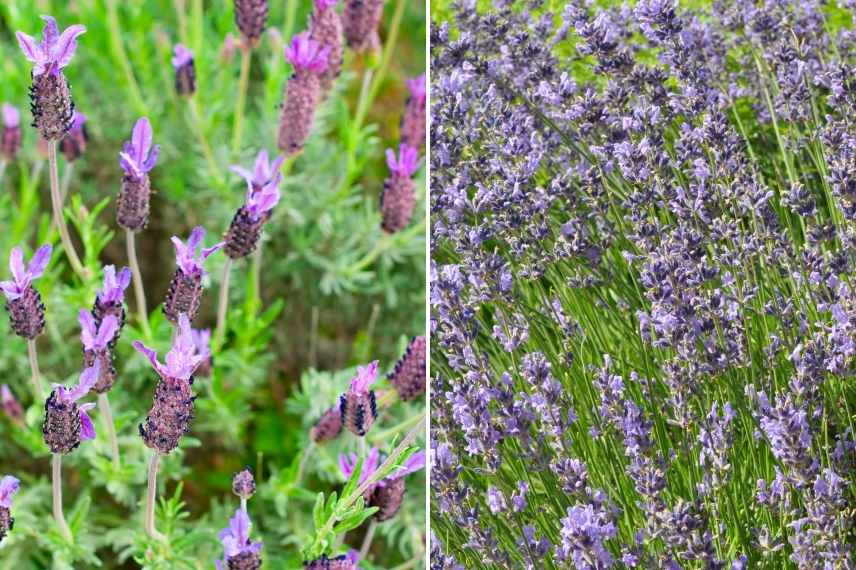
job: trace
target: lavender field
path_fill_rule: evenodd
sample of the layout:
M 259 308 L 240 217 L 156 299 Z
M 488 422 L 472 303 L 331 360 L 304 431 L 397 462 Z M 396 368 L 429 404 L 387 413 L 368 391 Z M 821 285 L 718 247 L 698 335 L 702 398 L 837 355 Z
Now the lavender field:
M 437 5 L 431 36 L 430 283 L 431 323 L 431 570 L 470 568 L 806 569 L 856 569 L 856 459 L 854 357 L 856 350 L 856 45 L 853 1 L 791 0 L 692 2 L 692 8 L 665 0 L 615 3 L 464 2 Z

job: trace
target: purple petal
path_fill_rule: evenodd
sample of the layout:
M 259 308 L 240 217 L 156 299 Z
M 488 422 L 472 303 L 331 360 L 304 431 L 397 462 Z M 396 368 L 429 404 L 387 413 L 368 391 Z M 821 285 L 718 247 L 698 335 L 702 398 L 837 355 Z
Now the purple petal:
M 76 401 L 87 395 L 97 382 L 100 370 L 100 363 L 96 361 L 94 365 L 85 369 L 79 378 L 78 384 L 73 389 L 66 391 L 66 397 L 71 401 Z
M 241 166 L 237 165 L 233 165 L 229 167 L 229 170 L 237 174 L 246 180 L 251 189 L 252 188 L 253 178 L 253 174 L 249 171 Z
M 125 151 L 119 153 L 120 161 L 120 167 L 124 170 L 126 174 L 134 178 L 140 178 L 143 173 L 140 169 L 137 164 L 129 153 Z
M 270 176 L 270 168 L 267 151 L 263 148 L 258 154 L 255 162 L 253 175 L 254 181 L 258 184 L 264 184 Z
M 42 31 L 42 42 L 41 46 L 45 54 L 51 59 L 52 59 L 59 35 L 58 27 L 55 18 L 44 15 L 40 17 L 44 20 L 45 24 Z
M 390 478 L 394 478 L 397 479 L 424 468 L 425 464 L 425 451 L 419 451 L 410 456 L 406 462 L 397 470 L 390 475 Z
M 225 246 L 225 240 L 224 242 L 220 242 L 208 248 L 203 248 L 201 252 L 201 258 L 203 261 L 212 254 Z
M 23 252 L 20 247 L 16 247 L 11 250 L 9 266 L 16 284 L 26 286 L 30 281 L 25 269 L 23 261 Z
M 95 407 L 95 404 L 89 403 L 90 404 L 85 404 L 79 407 L 80 431 L 80 439 L 84 441 L 94 439 L 96 435 L 95 429 L 92 421 L 87 412 L 91 409 Z
M 118 319 L 113 315 L 108 315 L 102 322 L 102 323 L 98 330 L 96 341 L 97 348 L 105 348 L 112 339 L 113 339 L 118 328 Z
M 134 341 L 132 345 L 136 350 L 144 355 L 150 362 L 155 370 L 163 377 L 167 376 L 167 372 L 158 360 L 156 351 L 147 347 L 141 341 Z
M 95 320 L 91 312 L 85 309 L 80 309 L 78 319 L 81 329 L 81 340 L 87 350 L 91 350 L 95 347 L 97 330 L 96 329 Z
M 358 366 L 358 372 L 356 377 L 351 381 L 350 390 L 354 392 L 364 392 L 368 390 L 369 386 L 376 381 L 378 372 L 378 362 L 377 360 L 370 363 L 366 366 Z
M 365 460 L 360 478 L 361 483 L 373 475 L 377 471 L 380 456 L 378 448 L 371 448 Z
M 6 128 L 14 128 L 19 126 L 20 122 L 20 114 L 17 108 L 10 104 L 4 103 L 2 107 L 3 123 Z
M 187 244 L 187 248 L 193 253 L 196 249 L 198 245 L 202 243 L 206 232 L 203 226 L 196 226 L 192 231 L 188 239 Z
M 341 471 L 343 475 L 346 479 L 350 479 L 354 469 L 356 462 L 356 455 L 352 453 L 353 454 L 348 455 L 342 454 L 339 455 L 339 466 Z
M 58 41 L 53 57 L 60 69 L 66 67 L 69 63 L 77 48 L 77 43 L 76 38 L 85 32 L 86 28 L 81 25 L 73 25 L 63 31 Z
M 275 158 L 273 162 L 270 166 L 270 170 L 271 176 L 279 172 L 280 168 L 284 161 L 285 157 L 280 155 Z
M 18 288 L 17 284 L 11 281 L 2 281 L 0 284 L 0 288 L 8 300 L 13 300 L 17 299 L 21 297 L 22 291 Z
M 0 479 L 0 506 L 10 509 L 12 506 L 12 497 L 19 491 L 20 482 L 16 477 L 8 475 Z
M 174 55 L 171 60 L 172 65 L 176 68 L 178 68 L 192 61 L 193 57 L 192 52 L 185 46 L 179 43 L 175 45 L 173 51 Z
M 19 31 L 16 34 L 20 48 L 28 61 L 41 65 L 45 60 L 45 55 L 40 46 L 33 37 Z
M 124 267 L 120 272 L 118 276 L 117 285 L 124 291 L 130 285 L 131 279 L 131 272 L 128 267 Z
M 144 172 L 148 172 L 152 170 L 156 164 L 157 160 L 159 156 L 160 145 L 154 145 L 151 150 L 146 160 L 142 165 L 142 169 Z
M 146 117 L 142 117 L 136 123 L 132 131 L 131 141 L 134 151 L 134 159 L 137 165 L 142 165 L 145 161 L 147 155 L 152 143 L 153 137 L 152 129 L 149 121 Z
M 38 249 L 33 256 L 29 264 L 27 272 L 28 272 L 31 279 L 36 279 L 42 275 L 50 261 L 52 253 L 52 246 L 49 244 L 45 244 Z

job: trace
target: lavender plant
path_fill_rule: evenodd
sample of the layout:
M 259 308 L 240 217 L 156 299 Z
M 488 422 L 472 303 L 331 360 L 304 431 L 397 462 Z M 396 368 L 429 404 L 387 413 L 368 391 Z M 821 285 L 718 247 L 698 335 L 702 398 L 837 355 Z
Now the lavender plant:
M 539 2 L 455 3 L 437 8 L 450 18 L 432 28 L 431 174 L 432 432 L 432 568 L 851 568 L 856 539 L 852 516 L 853 487 L 852 286 L 852 203 L 844 186 L 851 158 L 854 46 L 852 7 L 816 2 L 723 2 L 687 5 L 653 0 L 621 5 L 570 1 L 558 8 Z

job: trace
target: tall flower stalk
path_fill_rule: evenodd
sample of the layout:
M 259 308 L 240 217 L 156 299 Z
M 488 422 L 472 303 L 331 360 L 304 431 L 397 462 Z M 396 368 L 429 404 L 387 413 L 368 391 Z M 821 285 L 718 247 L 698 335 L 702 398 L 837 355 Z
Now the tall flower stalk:
M 268 14 L 268 0 L 235 0 L 234 7 L 236 24 L 242 35 L 241 50 L 241 65 L 234 117 L 232 147 L 233 156 L 239 152 L 242 140 L 242 135 L 244 112 L 246 104 L 246 94 L 248 89 L 252 50 L 256 47 L 265 28 Z
M 87 272 L 80 260 L 72 242 L 64 216 L 57 164 L 57 144 L 71 128 L 74 114 L 74 105 L 67 80 L 62 71 L 70 62 L 77 48 L 76 38 L 86 31 L 85 26 L 72 25 L 60 34 L 55 19 L 49 16 L 43 16 L 45 23 L 42 33 L 42 42 L 36 42 L 34 38 L 20 31 L 16 33 L 19 45 L 27 60 L 34 64 L 30 92 L 35 127 L 47 143 L 52 206 L 54 222 L 59 231 L 63 248 L 73 270 L 82 278 L 87 278 Z

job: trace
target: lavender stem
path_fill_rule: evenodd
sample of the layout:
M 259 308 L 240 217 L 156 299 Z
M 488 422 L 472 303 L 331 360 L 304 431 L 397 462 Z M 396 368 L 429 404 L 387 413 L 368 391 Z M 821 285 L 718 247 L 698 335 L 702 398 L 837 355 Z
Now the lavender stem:
M 243 122 L 243 117 L 247 90 L 248 86 L 251 57 L 251 48 L 248 46 L 242 46 L 242 54 L 240 75 L 239 79 L 238 94 L 235 111 L 233 131 L 232 154 L 235 155 L 239 152 L 241 143 Z
M 365 560 L 367 554 L 370 548 L 375 532 L 377 525 L 376 519 L 372 519 L 369 525 L 359 552 L 359 560 Z
M 66 254 L 73 269 L 79 276 L 85 280 L 88 275 L 88 271 L 83 267 L 71 241 L 67 226 L 64 217 L 62 199 L 60 194 L 60 190 L 57 165 L 57 141 L 51 139 L 48 143 L 48 156 L 49 164 L 51 193 L 54 222 L 60 234 L 61 241 Z
M 39 402 L 43 397 L 43 387 L 38 362 L 36 343 L 35 339 L 30 339 L 27 341 L 29 361 L 31 369 L 31 379 L 34 391 L 34 398 Z
M 62 477 L 61 473 L 62 455 L 57 453 L 52 455 L 52 479 L 53 515 L 63 537 L 70 542 L 73 540 L 72 534 L 68 526 L 63 513 L 62 500 Z
M 64 169 L 63 175 L 62 182 L 60 186 L 60 194 L 61 200 L 63 204 L 67 196 L 73 171 L 74 162 L 69 162 Z
M 216 329 L 214 343 L 214 347 L 217 351 L 221 347 L 225 333 L 225 323 L 228 305 L 229 283 L 232 263 L 232 259 L 227 256 L 223 269 L 223 276 L 220 287 Z
M 240 507 L 242 511 L 246 513 L 247 511 L 247 500 L 245 497 L 241 497 L 240 500 Z
M 155 529 L 155 509 L 157 489 L 157 476 L 160 458 L 160 453 L 154 451 L 149 465 L 147 489 L 147 495 L 145 517 L 145 532 L 151 538 L 157 540 L 161 540 L 165 537 Z
M 98 397 L 99 410 L 103 416 L 106 426 L 111 447 L 112 457 L 114 468 L 120 468 L 120 457 L 116 431 L 110 403 L 107 393 L 101 393 Z
M 141 323 L 146 339 L 150 341 L 152 336 L 148 320 L 148 314 L 142 278 L 137 257 L 135 243 L 135 235 L 133 231 L 126 229 L 126 241 L 128 261 L 132 272 L 135 295 L 138 314 L 138 318 Z

